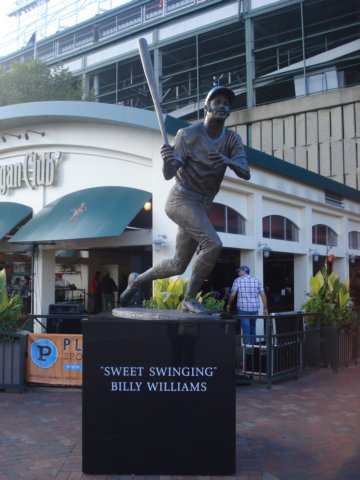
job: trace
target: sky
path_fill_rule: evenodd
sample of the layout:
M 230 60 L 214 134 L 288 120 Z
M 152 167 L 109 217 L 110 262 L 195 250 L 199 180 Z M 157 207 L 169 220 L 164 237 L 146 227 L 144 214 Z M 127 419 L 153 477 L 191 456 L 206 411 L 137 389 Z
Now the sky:
M 9 29 L 9 27 L 12 22 L 9 22 L 9 18 L 5 14 L 10 10 L 12 2 L 8 0 L 2 0 L 0 4 L 0 45 L 8 33 Z
M 0 0 L 0 57 L 8 54 L 26 45 L 32 34 L 37 30 L 37 41 L 54 33 L 60 29 L 74 25 L 76 22 L 84 21 L 92 17 L 98 13 L 100 8 L 104 11 L 111 9 L 132 1 L 129 0 L 48 0 L 48 3 L 44 2 L 43 5 L 22 15 L 18 18 L 14 17 L 8 17 L 7 14 L 13 10 L 14 0 Z M 45 32 L 45 27 L 44 16 L 45 8 L 47 8 L 47 29 Z M 74 14 L 76 4 L 79 6 L 77 15 Z M 27 0 L 22 0 L 25 4 Z M 18 28 L 20 20 L 20 29 Z

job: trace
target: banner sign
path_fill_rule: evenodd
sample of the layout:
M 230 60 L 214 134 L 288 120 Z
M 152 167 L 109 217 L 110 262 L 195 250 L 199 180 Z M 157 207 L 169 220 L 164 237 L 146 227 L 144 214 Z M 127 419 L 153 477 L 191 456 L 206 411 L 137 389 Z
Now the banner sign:
M 63 385 L 82 386 L 83 339 L 82 335 L 64 334 L 29 334 L 28 337 L 26 368 L 25 378 L 28 383 L 39 383 L 55 385 Z

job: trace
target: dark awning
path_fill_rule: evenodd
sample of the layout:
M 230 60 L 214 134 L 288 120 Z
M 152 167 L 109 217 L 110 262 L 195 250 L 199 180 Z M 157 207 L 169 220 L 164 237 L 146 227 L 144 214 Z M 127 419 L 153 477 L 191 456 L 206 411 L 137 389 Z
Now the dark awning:
M 32 212 L 32 208 L 25 205 L 16 203 L 8 202 L 0 202 L 0 240 L 4 239 L 7 235 L 9 233 L 14 230 L 17 226 L 31 216 Z
M 10 240 L 15 243 L 22 242 L 26 243 L 106 237 L 119 235 L 140 211 L 144 204 L 151 196 L 150 192 L 124 187 L 96 187 L 74 192 L 58 199 L 46 206 L 30 221 Z

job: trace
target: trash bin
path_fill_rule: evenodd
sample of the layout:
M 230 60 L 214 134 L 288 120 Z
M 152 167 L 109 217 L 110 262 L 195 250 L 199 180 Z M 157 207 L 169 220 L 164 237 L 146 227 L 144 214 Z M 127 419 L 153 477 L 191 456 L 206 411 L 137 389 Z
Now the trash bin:
M 47 318 L 47 333 L 54 333 L 77 334 L 82 333 L 81 316 L 84 311 L 83 304 L 75 302 L 61 302 L 63 303 L 50 304 L 48 310 L 49 315 L 55 315 L 57 316 Z

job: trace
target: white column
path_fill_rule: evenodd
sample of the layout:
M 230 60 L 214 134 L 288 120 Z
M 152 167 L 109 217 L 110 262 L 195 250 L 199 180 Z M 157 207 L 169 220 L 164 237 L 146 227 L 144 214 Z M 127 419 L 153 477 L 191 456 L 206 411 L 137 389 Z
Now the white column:
M 306 292 L 309 292 L 310 279 L 312 275 L 312 256 L 307 254 L 303 255 L 295 255 L 294 258 L 294 310 L 301 310 L 303 303 L 307 300 Z
M 34 256 L 34 261 L 33 296 L 34 314 L 40 314 L 44 315 L 48 314 L 48 310 L 49 304 L 53 304 L 55 300 L 55 250 L 46 250 L 43 246 L 39 246 Z M 34 330 L 35 332 L 40 333 L 42 330 L 41 326 L 35 321 Z

